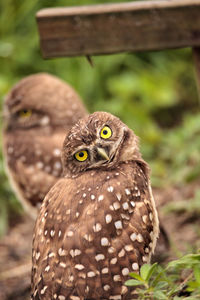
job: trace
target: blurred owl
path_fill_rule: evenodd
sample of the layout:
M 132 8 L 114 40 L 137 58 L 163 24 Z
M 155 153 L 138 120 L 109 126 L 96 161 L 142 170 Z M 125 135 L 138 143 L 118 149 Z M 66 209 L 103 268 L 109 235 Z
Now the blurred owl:
M 159 230 L 157 213 L 151 189 L 148 164 L 142 159 L 139 149 L 137 136 L 124 124 L 116 117 L 108 113 L 102 112 L 96 112 L 82 119 L 71 129 L 64 142 L 62 158 L 64 177 L 57 182 L 44 199 L 36 224 L 33 242 L 32 293 L 32 299 L 48 300 L 53 299 L 89 300 L 110 299 L 116 300 L 125 299 L 131 299 L 130 290 L 123 284 L 128 278 L 131 271 L 137 272 L 143 264 L 149 262 L 154 251 Z
M 48 191 L 62 174 L 62 169 L 60 156 L 62 146 L 66 133 L 80 118 L 85 116 L 87 113 L 79 97 L 73 89 L 67 84 L 55 77 L 51 75 L 43 73 L 33 75 L 29 76 L 20 81 L 17 85 L 13 87 L 4 102 L 4 119 L 3 142 L 4 154 L 6 162 L 8 175 L 14 189 L 18 197 L 30 215 L 35 217 L 37 213 L 37 207 L 41 202 Z

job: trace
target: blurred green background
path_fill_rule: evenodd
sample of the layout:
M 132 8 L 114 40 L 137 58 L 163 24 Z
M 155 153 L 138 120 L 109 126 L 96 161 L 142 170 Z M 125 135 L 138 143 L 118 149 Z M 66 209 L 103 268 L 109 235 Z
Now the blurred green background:
M 94 67 L 92 69 L 85 57 L 77 58 L 60 58 L 49 60 L 44 60 L 41 55 L 39 47 L 39 38 L 34 14 L 40 9 L 46 7 L 114 2 L 123 2 L 123 0 L 117 1 L 84 0 L 80 1 L 73 0 L 69 1 L 31 0 L 0 0 L 0 93 L 1 105 L 5 96 L 14 84 L 27 75 L 38 72 L 49 72 L 69 82 L 80 94 L 90 112 L 101 110 L 108 111 L 120 117 L 127 125 L 131 127 L 140 138 L 141 142 L 141 149 L 144 157 L 150 164 L 152 171 L 152 180 L 153 186 L 162 187 L 169 185 L 184 185 L 200 176 L 200 141 L 199 137 L 200 129 L 200 110 L 194 73 L 191 49 L 187 49 L 131 54 L 123 54 L 93 57 Z M 1 154 L 0 161 L 0 234 L 4 233 L 8 227 L 9 222 L 18 214 L 22 212 L 19 204 L 12 192 L 6 177 Z

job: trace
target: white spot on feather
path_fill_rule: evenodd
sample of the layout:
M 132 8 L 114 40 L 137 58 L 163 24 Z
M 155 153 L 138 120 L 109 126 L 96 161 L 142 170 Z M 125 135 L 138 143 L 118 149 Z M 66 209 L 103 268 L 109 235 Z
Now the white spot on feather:
M 95 277 L 96 274 L 92 271 L 91 271 L 87 273 L 87 276 L 91 278 L 91 277 Z
M 113 278 L 114 281 L 121 281 L 121 276 L 119 275 L 114 275 Z
M 45 268 L 45 272 L 48 272 L 50 270 L 50 266 L 49 265 Z
M 109 242 L 107 238 L 106 237 L 102 237 L 104 238 L 101 238 L 101 245 L 104 246 L 109 246 Z
M 75 267 L 75 268 L 79 270 L 83 270 L 85 267 L 84 266 L 80 264 L 76 264 Z
M 120 209 L 120 205 L 119 202 L 114 202 L 113 205 L 114 209 L 116 210 Z
M 130 238 L 132 241 L 136 241 L 137 237 L 137 234 L 136 233 L 132 233 L 130 236 Z
M 67 255 L 67 254 L 66 250 L 65 250 L 61 248 L 59 248 L 58 252 L 59 256 L 63 256 Z
M 126 195 L 130 195 L 131 193 L 129 189 L 127 187 L 125 190 Z
M 124 256 L 125 254 L 125 250 L 123 248 L 118 254 L 118 255 L 120 258 Z
M 138 263 L 133 263 L 132 266 L 133 271 L 134 270 L 138 270 L 139 268 L 139 267 Z
M 122 205 L 124 210 L 128 210 L 129 208 L 129 206 L 127 202 L 124 202 Z
M 99 223 L 96 223 L 93 227 L 94 232 L 98 232 L 101 231 L 102 227 L 103 226 Z
M 105 217 L 105 218 L 107 224 L 111 223 L 112 219 L 112 216 L 109 214 L 108 213 Z
M 117 258 L 115 257 L 111 259 L 110 262 L 112 264 L 116 264 L 117 262 Z
M 101 194 L 98 198 L 98 201 L 102 201 L 104 198 L 103 194 L 102 196 Z
M 129 273 L 129 269 L 127 268 L 123 268 L 122 271 L 123 276 L 127 276 Z
M 113 186 L 109 186 L 107 189 L 108 192 L 113 192 L 114 189 Z
M 101 270 L 102 274 L 107 274 L 109 271 L 110 270 L 106 267 Z
M 53 150 L 53 155 L 57 157 L 58 157 L 62 154 L 61 153 L 60 149 L 56 148 Z
M 44 116 L 40 121 L 40 124 L 43 126 L 45 126 L 49 124 L 50 120 L 48 116 Z
M 105 258 L 106 257 L 102 254 L 97 254 L 95 257 L 96 261 L 104 260 Z
M 42 296 L 45 292 L 47 288 L 47 286 L 43 286 L 45 287 L 41 290 L 41 291 Z
M 119 219 L 117 222 L 116 220 L 115 224 L 114 222 L 116 229 L 122 229 L 123 228 L 122 223 Z
M 137 236 L 137 241 L 141 243 L 142 242 L 144 241 L 143 236 L 139 233 Z
M 121 194 L 120 193 L 116 193 L 116 196 L 119 201 L 121 200 Z

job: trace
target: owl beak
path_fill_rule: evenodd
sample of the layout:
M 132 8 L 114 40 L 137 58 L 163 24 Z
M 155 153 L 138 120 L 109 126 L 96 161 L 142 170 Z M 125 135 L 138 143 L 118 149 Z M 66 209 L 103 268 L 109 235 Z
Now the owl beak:
M 103 159 L 108 160 L 109 160 L 109 157 L 104 149 L 102 148 L 97 147 L 97 151 L 98 153 Z

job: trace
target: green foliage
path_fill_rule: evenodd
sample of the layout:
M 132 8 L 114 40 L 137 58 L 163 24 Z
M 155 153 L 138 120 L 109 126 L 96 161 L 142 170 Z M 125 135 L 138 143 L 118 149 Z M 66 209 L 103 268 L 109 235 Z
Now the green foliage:
M 198 189 L 197 189 L 193 198 L 189 199 L 186 201 L 180 201 L 173 203 L 167 204 L 164 209 L 164 211 L 167 213 L 172 212 L 176 212 L 180 213 L 185 212 L 191 213 L 193 216 L 195 215 L 199 216 L 200 212 L 200 190 Z
M 170 169 L 168 169 L 166 174 L 166 178 L 169 178 L 171 182 L 181 183 L 190 182 L 194 180 L 200 176 L 200 170 L 199 166 L 200 162 L 200 157 L 199 153 L 200 147 L 200 139 L 198 138 L 200 131 L 200 112 L 193 114 L 185 113 L 182 124 L 176 128 L 167 132 L 165 136 L 163 137 L 159 155 L 160 155 L 160 159 L 170 165 Z
M 189 254 L 177 260 L 172 261 L 164 268 L 156 263 L 152 265 L 148 264 L 143 265 L 140 270 L 140 274 L 136 273 L 132 273 L 128 274 L 134 279 L 127 280 L 125 284 L 130 287 L 134 287 L 135 291 L 138 295 L 141 300 L 145 299 L 160 300 L 169 300 L 188 299 L 192 300 L 199 299 L 200 295 L 200 254 L 199 253 L 195 254 Z M 181 273 L 186 271 L 184 270 L 188 269 L 188 273 L 185 279 L 181 279 Z
M 0 153 L 0 179 L 1 185 L 0 212 L 0 237 L 6 231 L 8 224 L 8 216 L 12 214 L 12 217 L 16 216 L 16 214 L 19 214 L 23 212 L 19 203 L 16 199 L 12 191 L 11 190 L 10 185 L 5 175 L 4 170 L 4 166 L 2 157 L 2 153 Z

